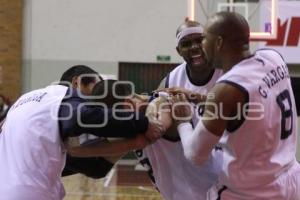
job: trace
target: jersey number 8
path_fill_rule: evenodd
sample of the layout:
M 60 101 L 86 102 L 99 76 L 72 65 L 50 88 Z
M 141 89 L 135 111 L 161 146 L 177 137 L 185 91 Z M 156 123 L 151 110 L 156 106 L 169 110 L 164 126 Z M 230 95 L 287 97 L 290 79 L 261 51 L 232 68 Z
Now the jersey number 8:
M 277 96 L 276 100 L 278 105 L 279 105 L 281 112 L 281 138 L 282 140 L 286 139 L 291 135 L 293 127 L 293 118 L 292 103 L 289 91 L 286 89 Z

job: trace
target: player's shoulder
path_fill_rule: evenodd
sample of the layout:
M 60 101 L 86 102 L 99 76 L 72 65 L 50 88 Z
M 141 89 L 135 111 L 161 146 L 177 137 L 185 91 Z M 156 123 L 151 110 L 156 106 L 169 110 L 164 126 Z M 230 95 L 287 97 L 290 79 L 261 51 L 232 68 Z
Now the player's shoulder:
M 165 85 L 166 89 L 167 87 L 171 87 L 178 86 L 178 82 L 180 82 L 186 79 L 187 78 L 186 69 L 186 63 L 184 62 L 176 67 L 167 75 L 165 83 L 166 83 Z
M 173 74 L 183 70 L 185 70 L 186 64 L 184 61 L 183 63 L 174 68 L 170 73 L 170 74 L 173 73 Z
M 274 49 L 268 48 L 262 48 L 257 50 L 256 49 L 255 54 L 262 55 L 268 56 L 266 55 L 275 56 L 279 56 L 283 57 L 282 56 L 279 52 Z
M 245 83 L 250 81 L 249 78 L 249 74 L 251 74 L 255 71 L 257 71 L 257 66 L 255 62 L 259 62 L 252 58 L 254 57 L 252 54 L 252 56 L 242 61 L 234 66 L 228 71 L 221 76 L 220 77 L 216 82 L 218 83 L 223 82 L 223 83 L 228 82 L 233 82 L 237 84 L 240 84 Z
M 37 89 L 34 90 L 30 91 L 29 91 L 21 95 L 18 100 L 21 99 L 27 98 L 32 96 L 36 96 L 34 95 L 47 92 L 47 88 L 41 88 Z
M 284 59 L 282 55 L 277 51 L 273 49 L 267 48 L 261 48 L 263 49 L 259 49 L 255 51 L 255 55 L 259 56 L 270 61 L 279 60 L 283 61 L 284 63 Z

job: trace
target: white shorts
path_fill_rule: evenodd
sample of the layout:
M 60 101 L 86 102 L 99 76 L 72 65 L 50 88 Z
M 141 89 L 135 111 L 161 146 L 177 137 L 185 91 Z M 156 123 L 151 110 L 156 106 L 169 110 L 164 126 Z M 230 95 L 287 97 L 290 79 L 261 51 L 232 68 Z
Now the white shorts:
M 212 187 L 209 191 L 207 195 L 207 200 L 300 200 L 300 165 L 296 162 L 288 171 L 284 173 L 271 183 L 265 186 L 261 186 L 257 188 L 247 189 L 247 191 L 234 191 L 234 192 L 225 186 L 221 185 L 216 185 Z

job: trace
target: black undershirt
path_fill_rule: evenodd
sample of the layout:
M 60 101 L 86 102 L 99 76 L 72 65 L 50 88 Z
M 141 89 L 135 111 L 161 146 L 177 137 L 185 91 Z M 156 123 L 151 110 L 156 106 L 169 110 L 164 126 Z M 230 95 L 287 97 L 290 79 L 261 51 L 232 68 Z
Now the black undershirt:
M 115 137 L 132 138 L 146 131 L 148 127 L 148 120 L 146 116 L 142 114 L 136 115 L 132 112 L 128 112 L 116 113 L 116 116 L 124 118 L 125 117 L 130 117 L 130 119 L 123 120 L 119 120 L 114 118 L 112 109 L 105 109 L 99 106 L 92 106 L 86 105 L 82 106 L 82 103 L 87 103 L 88 101 L 80 97 L 77 90 L 71 89 L 69 88 L 66 94 L 66 96 L 63 100 L 59 110 L 59 120 L 60 134 L 63 140 L 70 137 L 78 136 L 85 133 L 94 135 L 100 137 Z M 81 126 L 79 123 L 79 119 L 78 114 L 81 120 L 84 125 L 98 125 L 104 122 L 106 117 L 107 121 L 103 127 L 92 126 L 92 127 Z M 72 116 L 67 119 L 62 119 L 67 117 L 67 116 Z M 74 112 L 71 115 L 70 112 Z

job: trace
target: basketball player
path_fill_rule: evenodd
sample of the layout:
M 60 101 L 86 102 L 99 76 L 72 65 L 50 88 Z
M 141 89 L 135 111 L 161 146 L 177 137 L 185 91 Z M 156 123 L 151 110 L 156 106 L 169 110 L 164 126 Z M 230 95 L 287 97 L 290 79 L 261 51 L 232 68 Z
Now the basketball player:
M 96 178 L 102 178 L 110 171 L 114 164 L 118 159 L 115 157 L 106 157 L 84 158 L 74 157 L 67 153 L 66 163 L 63 171 L 62 176 L 72 175 L 77 173 L 81 173 L 89 177 Z M 85 65 L 75 65 L 70 68 L 64 72 L 60 79 L 60 83 L 65 86 L 80 90 L 82 94 L 87 95 L 91 95 L 92 89 L 96 83 L 102 80 L 102 77 L 95 71 L 89 67 Z M 79 137 L 81 138 L 85 138 L 87 134 L 84 134 Z M 2 120 L 0 126 L 1 128 L 4 120 Z M 7 111 L 3 117 L 5 119 Z M 92 137 L 89 134 L 88 137 Z
M 79 89 L 82 95 L 90 95 L 93 89 L 94 85 L 100 81 L 104 80 L 103 79 L 96 71 L 89 67 L 85 65 L 75 65 L 70 68 L 63 73 L 60 79 L 60 84 L 63 85 L 74 88 L 75 89 Z
M 221 142 L 224 150 L 224 163 L 218 184 L 208 193 L 208 199 L 237 200 L 264 200 L 268 199 L 277 200 L 300 200 L 300 168 L 295 158 L 297 135 L 296 111 L 294 97 L 291 87 L 288 69 L 282 57 L 276 52 L 270 49 L 257 50 L 253 55 L 249 50 L 249 26 L 244 17 L 237 13 L 220 12 L 215 14 L 208 20 L 204 32 L 203 47 L 207 61 L 212 67 L 222 67 L 225 73 L 217 82 L 210 92 L 216 98 L 207 98 L 203 119 L 199 121 L 195 129 L 187 122 L 182 122 L 178 127 L 185 153 L 188 159 L 200 165 L 209 159 L 211 151 L 216 143 Z M 177 106 L 175 111 L 178 116 L 187 116 L 190 111 L 187 106 Z M 179 99 L 184 100 L 183 96 L 176 96 L 175 104 Z
M 93 134 L 99 137 L 116 137 L 133 138 L 142 132 L 152 141 L 161 135 L 163 131 L 162 126 L 159 121 L 150 120 L 141 114 L 137 119 L 132 112 L 123 112 L 118 115 L 122 117 L 134 116 L 125 120 L 117 120 L 112 114 L 113 110 L 100 107 L 91 107 L 84 104 L 88 101 L 81 97 L 78 90 L 61 85 L 52 85 L 47 87 L 29 92 L 21 96 L 12 106 L 8 113 L 0 135 L 0 190 L 1 198 L 8 200 L 22 199 L 27 200 L 37 199 L 42 200 L 52 200 L 62 199 L 64 195 L 64 190 L 60 179 L 61 173 L 65 163 L 66 151 L 63 142 L 65 139 L 85 133 Z M 96 126 L 105 122 L 105 118 L 107 121 L 103 126 Z
M 74 147 L 68 146 L 67 158 L 66 159 L 66 164 L 62 173 L 62 177 L 81 173 L 91 178 L 103 178 L 111 169 L 115 163 L 117 161 L 126 153 L 130 150 L 137 149 L 136 145 L 143 145 L 143 138 L 140 136 L 134 139 L 127 139 L 124 141 L 120 141 L 113 145 L 102 138 L 96 138 L 95 136 L 87 134 L 82 134 L 80 138 L 81 147 L 84 147 L 86 153 L 83 153 L 83 148 Z M 109 94 L 103 99 L 96 99 L 97 102 L 101 101 L 111 108 L 116 99 L 112 95 L 112 84 L 117 81 L 109 80 L 99 83 L 93 81 L 99 74 L 87 66 L 78 65 L 70 68 L 61 76 L 60 82 L 79 90 L 85 95 L 101 95 L 106 92 Z M 87 145 L 100 146 L 101 151 L 93 149 L 90 151 L 86 150 L 90 147 Z M 102 153 L 104 149 L 106 153 Z M 120 153 L 112 153 L 117 151 Z M 96 83 L 96 88 L 93 87 Z M 83 78 L 79 77 L 83 75 Z M 105 89 L 109 91 L 104 91 Z M 130 100 L 129 98 L 125 100 Z
M 115 157 L 100 157 L 86 158 L 71 156 L 68 150 L 67 154 L 65 167 L 62 172 L 62 177 L 66 176 L 81 173 L 89 177 L 94 178 L 102 178 L 110 171 L 114 164 L 118 159 Z M 60 79 L 60 83 L 69 87 L 80 90 L 83 95 L 91 95 L 94 87 L 99 81 L 102 81 L 102 77 L 98 75 L 98 73 L 89 67 L 84 65 L 75 65 L 70 68 L 64 72 Z M 85 139 L 87 140 L 92 137 L 92 139 L 96 137 L 92 135 L 84 134 L 79 136 L 83 144 Z
M 136 152 L 141 164 L 147 168 L 149 176 L 156 186 L 165 200 L 180 200 L 184 199 L 193 200 L 201 200 L 206 199 L 206 194 L 209 188 L 216 182 L 222 160 L 222 151 L 213 151 L 211 159 L 199 166 L 195 166 L 185 158 L 180 139 L 175 128 L 170 130 L 160 139 L 153 144 L 147 146 L 143 149 Z M 176 33 L 177 45 L 176 49 L 185 62 L 174 69 L 162 82 L 162 87 L 171 88 L 165 91 L 174 90 L 190 94 L 190 98 L 199 94 L 206 94 L 214 85 L 216 81 L 222 74 L 222 70 L 209 68 L 203 57 L 203 51 L 201 50 L 202 32 L 202 28 L 198 22 L 192 21 L 187 21 L 179 26 Z M 203 112 L 203 107 L 199 107 L 195 106 L 196 113 L 192 123 L 196 125 Z M 149 105 L 156 104 L 159 100 L 155 101 Z
M 110 161 L 113 158 L 112 164 L 113 163 L 120 159 L 124 155 L 130 151 L 143 148 L 150 143 L 144 135 L 140 134 L 134 138 L 111 140 L 112 139 L 107 140 L 107 138 L 98 138 L 94 140 L 89 140 L 87 144 L 79 145 L 78 138 L 72 138 L 71 141 L 68 141 L 68 153 L 77 157 L 93 158 L 101 156 Z M 105 104 L 109 108 L 116 109 L 120 112 L 131 110 L 132 111 L 140 111 L 142 104 L 146 106 L 145 100 L 139 95 L 132 95 L 130 87 L 128 85 L 122 84 L 116 80 L 111 80 L 107 79 L 109 80 L 104 80 L 96 84 L 94 87 L 91 95 L 100 97 L 91 101 L 92 102 L 97 102 Z M 101 171 L 103 167 L 93 169 L 92 166 L 84 165 L 86 166 L 86 170 L 90 171 L 94 170 Z M 171 125 L 172 121 L 164 121 L 163 126 L 167 129 Z M 116 93 L 119 97 L 115 97 Z M 169 117 L 165 119 L 172 119 Z M 106 91 L 106 95 L 102 96 L 105 93 Z

